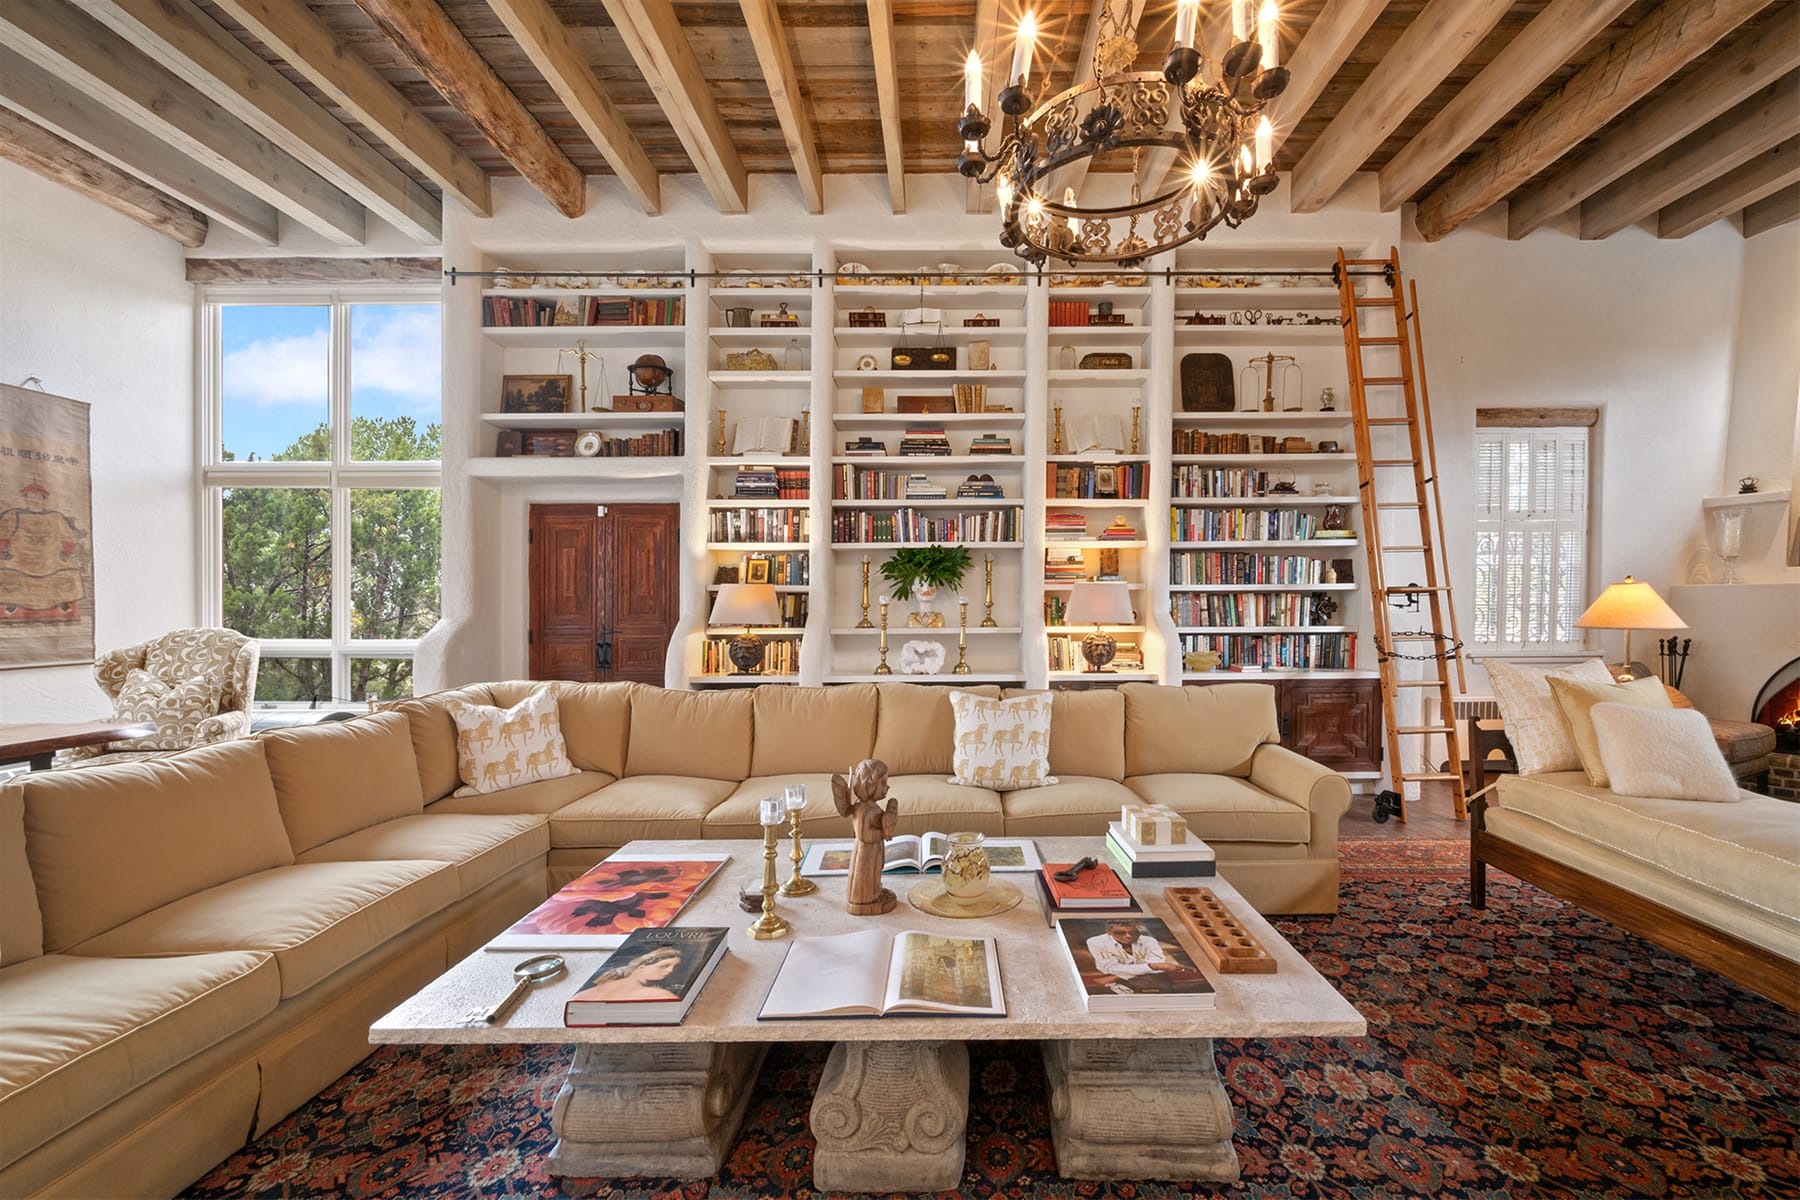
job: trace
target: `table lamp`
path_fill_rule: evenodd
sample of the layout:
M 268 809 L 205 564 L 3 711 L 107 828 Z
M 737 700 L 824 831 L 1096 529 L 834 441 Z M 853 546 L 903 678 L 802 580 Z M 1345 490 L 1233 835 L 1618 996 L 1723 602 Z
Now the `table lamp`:
M 1617 677 L 1623 682 L 1633 679 L 1630 640 L 1633 629 L 1671 630 L 1688 628 L 1686 624 L 1649 584 L 1636 581 L 1628 574 L 1623 581 L 1609 585 L 1575 622 L 1576 627 L 1587 629 L 1621 629 L 1625 631 L 1624 656 L 1624 672 Z
M 739 584 L 720 585 L 708 622 L 709 626 L 742 626 L 744 631 L 730 640 L 728 654 L 734 668 L 733 675 L 761 674 L 764 642 L 762 638 L 751 631 L 750 626 L 774 626 L 780 624 L 780 615 L 775 588 L 769 584 Z
M 1089 672 L 1107 671 L 1116 653 L 1116 640 L 1099 628 L 1104 625 L 1127 626 L 1133 624 L 1134 618 L 1129 595 L 1129 585 L 1123 582 L 1103 581 L 1099 582 L 1077 582 L 1072 585 L 1070 598 L 1064 617 L 1067 626 L 1093 625 L 1096 630 L 1082 641 L 1082 652 Z

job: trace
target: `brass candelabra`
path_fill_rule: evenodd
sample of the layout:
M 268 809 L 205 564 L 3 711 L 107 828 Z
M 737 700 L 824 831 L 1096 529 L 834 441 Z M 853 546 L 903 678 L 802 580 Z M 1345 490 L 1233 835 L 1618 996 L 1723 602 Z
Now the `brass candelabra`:
M 762 913 L 746 930 L 752 938 L 759 940 L 772 940 L 786 936 L 791 930 L 791 924 L 775 912 L 775 897 L 778 891 L 776 865 L 780 822 L 764 824 L 764 867 L 762 889 Z M 781 803 L 771 798 L 773 803 Z
M 952 669 L 952 675 L 966 675 L 971 673 L 971 669 L 966 660 L 968 617 L 968 602 L 966 598 L 960 598 L 959 637 L 958 643 L 959 657 L 957 662 Z
M 892 675 L 892 669 L 887 662 L 888 646 L 889 605 L 888 598 L 882 597 L 880 608 L 879 661 L 874 671 L 876 675 Z
M 993 615 L 994 600 L 993 595 L 993 559 L 991 554 L 985 557 L 985 616 L 981 623 L 983 628 L 996 628 L 998 624 Z
M 871 565 L 869 557 L 864 555 L 861 565 L 861 616 L 855 628 L 860 629 L 867 629 L 875 627 L 869 618 L 870 596 L 870 581 Z

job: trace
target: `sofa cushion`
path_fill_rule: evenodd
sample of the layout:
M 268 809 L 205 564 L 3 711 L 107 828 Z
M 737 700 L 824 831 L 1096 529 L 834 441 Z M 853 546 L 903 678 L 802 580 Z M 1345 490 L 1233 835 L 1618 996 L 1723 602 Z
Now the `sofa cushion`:
M 846 773 L 857 763 L 872 756 L 875 742 L 878 701 L 876 689 L 871 683 L 827 687 L 757 687 L 752 689 L 754 722 L 751 775 L 761 777 L 784 775 Z
M 1734 769 L 1743 764 L 1751 764 L 1776 751 L 1777 735 L 1774 728 L 1760 723 L 1707 718 L 1713 739 L 1726 760 Z
M 1024 695 L 1010 699 L 981 697 L 954 691 L 950 698 L 956 720 L 954 737 L 953 778 L 958 783 L 1001 790 L 1037 787 L 1056 781 L 1048 772 L 1048 748 L 1052 699 L 1049 695 Z
M 540 687 L 507 708 L 452 701 L 448 708 L 457 729 L 458 774 L 462 784 L 452 795 L 461 797 L 488 794 L 520 785 L 565 777 L 576 772 L 569 759 L 561 727 L 559 704 L 549 688 Z
M 750 774 L 754 697 L 746 690 L 682 691 L 643 687 L 633 693 L 625 776 L 675 776 L 740 782 Z
M 45 952 L 58 952 L 170 902 L 236 878 L 292 863 L 293 856 L 260 740 L 245 738 L 142 763 L 125 763 L 87 770 L 30 773 L 17 778 L 23 792 L 26 851 L 42 909 Z
M 1125 775 L 1125 704 L 1123 695 L 1115 688 L 1069 690 L 1047 693 L 1008 688 L 1002 693 L 1005 698 L 1027 695 L 1053 695 L 1049 741 L 1049 774 L 1058 777 L 1086 777 L 1121 781 Z
M 463 688 L 435 693 L 395 703 L 389 709 L 407 717 L 419 773 L 422 796 L 426 804 L 448 796 L 459 786 L 455 725 L 449 713 L 449 703 L 454 700 L 477 704 L 491 704 L 494 698 L 488 685 L 473 685 Z
M 547 685 L 558 698 L 562 730 L 570 760 L 581 771 L 601 771 L 615 778 L 623 774 L 627 753 L 632 697 L 644 686 L 633 682 L 587 683 L 554 680 Z M 509 707 L 534 689 L 547 684 L 525 681 L 490 685 L 495 703 Z
M 1552 676 L 1545 679 L 1562 713 L 1579 762 L 1592 785 L 1608 787 L 1608 778 L 1599 752 L 1591 711 L 1596 704 L 1617 703 L 1668 710 L 1672 707 L 1662 682 L 1653 676 L 1622 683 L 1594 683 Z
M 1560 705 L 1550 692 L 1548 679 L 1552 676 L 1596 684 L 1610 684 L 1614 678 L 1600 660 L 1592 659 L 1557 667 L 1510 662 L 1500 659 L 1484 659 L 1481 665 L 1488 675 L 1512 745 L 1518 773 L 1528 775 L 1581 769 L 1581 762 Z
M 890 776 L 915 775 L 950 776 L 953 770 L 955 720 L 949 697 L 953 689 L 988 698 L 999 698 L 1000 689 L 992 684 L 956 689 L 933 685 L 884 683 L 875 685 L 878 693 L 878 723 L 873 757 L 887 764 Z
M 1126 773 L 1129 777 L 1174 774 L 1224 775 L 1247 779 L 1256 746 L 1280 741 L 1273 688 L 1267 684 L 1239 683 L 1188 687 L 1132 683 L 1124 684 Z
M 731 794 L 738 785 L 735 781 L 654 775 L 629 777 L 564 806 L 549 816 L 551 847 L 617 847 L 636 839 L 694 839 L 702 836 L 702 823 L 707 813 Z
M 601 772 L 585 770 L 572 775 L 507 789 L 503 791 L 467 797 L 449 796 L 426 807 L 426 813 L 458 813 L 484 815 L 543 814 L 553 813 L 570 803 L 597 791 L 613 782 L 613 777 Z
M 1043 787 L 1006 792 L 1001 795 L 1005 835 L 1010 836 L 1095 836 L 1104 834 L 1108 822 L 1117 821 L 1122 807 L 1141 805 L 1139 797 L 1121 782 L 1110 779 L 1075 776 L 1058 776 L 1059 782 Z
M 999 836 L 1005 830 L 1000 795 L 997 791 L 975 786 L 955 784 L 948 776 L 909 775 L 889 776 L 889 794 L 899 801 L 898 833 L 922 834 L 928 832 L 977 832 L 992 836 Z
M 25 849 L 23 789 L 16 783 L 0 784 L 0 967 L 43 954 L 43 930 L 41 913 Z
M 359 829 L 422 811 L 423 803 L 409 720 L 399 712 L 385 711 L 344 721 L 268 731 L 261 735 L 283 820 L 296 854 Z
M 142 1084 L 269 1015 L 280 1001 L 279 975 L 267 954 L 232 951 L 176 957 L 102 958 L 56 955 L 41 957 L 0 971 L 6 1037 L 0 1040 L 0 1162 L 12 1162 Z
M 1307 843 L 1311 836 L 1311 816 L 1306 808 L 1276 796 L 1242 779 L 1220 775 L 1165 774 L 1129 777 L 1124 784 L 1146 803 L 1166 805 L 1187 819 L 1190 833 L 1205 841 L 1247 841 L 1281 843 Z
M 772 776 L 754 776 L 740 784 L 734 792 L 710 811 L 702 823 L 706 838 L 762 838 L 758 803 L 765 796 L 782 796 L 786 786 L 797 783 L 806 787 L 808 804 L 802 819 L 802 835 L 807 838 L 848 838 L 854 835 L 852 821 L 836 813 L 829 774 L 784 774 Z M 763 688 L 758 691 L 788 690 Z
M 467 814 L 433 813 L 398 818 L 330 841 L 297 856 L 298 863 L 411 860 L 445 861 L 456 866 L 460 896 L 466 897 L 530 860 L 542 860 L 549 847 L 548 825 L 543 815 L 489 816 Z
M 1741 799 L 1736 779 L 1719 750 L 1705 717 L 1696 711 L 1667 709 L 1659 711 L 1629 705 L 1599 704 L 1591 710 L 1598 755 L 1614 792 L 1627 796 L 1731 803 Z
M 398 861 L 297 864 L 260 872 L 175 901 L 71 948 L 70 953 L 94 957 L 137 957 L 199 954 L 231 949 L 271 952 L 280 973 L 282 998 L 298 994 L 459 899 L 455 867 L 442 861 L 404 860 Z

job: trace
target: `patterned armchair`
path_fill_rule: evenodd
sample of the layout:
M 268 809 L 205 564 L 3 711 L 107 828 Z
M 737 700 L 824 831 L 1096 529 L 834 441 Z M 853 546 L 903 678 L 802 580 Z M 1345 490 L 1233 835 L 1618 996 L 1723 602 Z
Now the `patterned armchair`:
M 90 763 L 103 757 L 164 753 L 247 736 L 251 726 L 251 706 L 260 658 L 259 643 L 237 632 L 218 628 L 179 629 L 146 642 L 107 652 L 98 658 L 93 669 L 97 683 L 114 701 L 114 716 L 121 720 L 154 722 L 158 729 L 153 735 L 63 752 L 58 764 Z

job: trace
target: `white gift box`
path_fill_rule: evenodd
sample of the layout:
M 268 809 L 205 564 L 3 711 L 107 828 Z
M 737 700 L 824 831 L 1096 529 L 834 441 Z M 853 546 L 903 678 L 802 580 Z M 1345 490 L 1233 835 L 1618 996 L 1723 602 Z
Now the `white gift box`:
M 1122 824 L 1133 839 L 1143 845 L 1167 845 L 1184 841 L 1188 835 L 1185 819 L 1166 806 L 1152 805 L 1143 807 L 1122 806 Z

